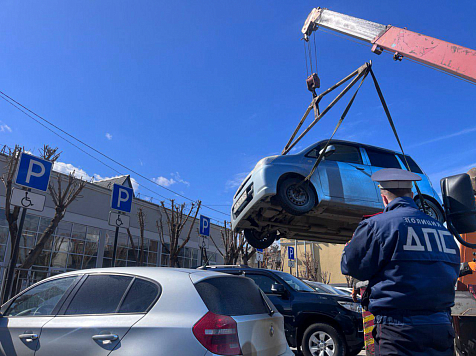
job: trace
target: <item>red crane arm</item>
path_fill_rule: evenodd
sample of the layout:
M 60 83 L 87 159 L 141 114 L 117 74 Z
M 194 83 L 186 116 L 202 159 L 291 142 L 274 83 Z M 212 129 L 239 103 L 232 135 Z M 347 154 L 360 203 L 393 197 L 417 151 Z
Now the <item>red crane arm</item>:
M 321 27 L 329 29 L 358 39 L 373 44 L 372 51 L 378 54 L 385 50 L 396 54 L 393 58 L 398 59 L 405 57 L 446 72 L 474 83 L 476 83 L 476 51 L 471 49 L 421 34 L 404 29 L 389 25 L 388 26 L 342 14 L 324 8 L 315 8 L 309 15 L 302 30 L 306 40 L 313 31 Z

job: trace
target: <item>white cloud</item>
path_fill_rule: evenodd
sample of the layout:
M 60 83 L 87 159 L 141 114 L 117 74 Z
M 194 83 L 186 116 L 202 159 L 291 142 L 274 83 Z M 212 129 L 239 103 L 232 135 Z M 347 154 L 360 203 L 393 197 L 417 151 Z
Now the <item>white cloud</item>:
M 53 170 L 60 173 L 67 174 L 74 172 L 74 177 L 82 179 L 88 181 L 95 181 L 116 178 L 120 176 L 108 177 L 103 177 L 98 174 L 89 175 L 86 171 L 71 164 L 58 161 L 54 163 Z M 137 192 L 139 188 L 139 183 L 135 179 L 131 177 L 132 186 L 135 192 Z
M 441 136 L 425 141 L 417 143 L 413 145 L 409 146 L 410 147 L 416 147 L 430 143 L 432 143 L 451 138 L 455 137 L 469 133 L 476 132 L 476 127 L 471 127 L 473 128 L 468 128 L 454 133 Z
M 189 187 L 190 183 L 181 178 L 179 172 L 174 172 L 176 173 L 171 173 L 171 178 L 167 178 L 162 176 L 160 176 L 156 178 L 152 178 L 153 181 L 158 184 L 165 187 L 169 187 L 174 184 L 181 183 Z
M 1 124 L 0 127 L 0 132 L 7 132 L 11 133 L 12 131 L 12 129 L 6 124 Z
M 109 133 L 106 133 L 105 135 L 108 140 L 112 140 L 113 136 Z
M 176 173 L 171 173 L 171 175 L 175 180 L 176 181 L 183 184 L 187 185 L 189 188 L 190 184 L 189 182 L 182 179 L 179 173 L 180 172 L 174 172 Z
M 165 187 L 168 187 L 176 183 L 178 183 L 172 178 L 170 179 L 160 176 L 156 178 L 152 178 L 153 181 L 158 184 Z
M 235 174 L 232 179 L 227 180 L 225 184 L 225 191 L 228 191 L 232 189 L 235 189 L 240 186 L 243 181 L 249 173 L 250 172 L 240 172 L 242 173 Z
M 67 174 L 74 172 L 74 176 L 77 178 L 80 178 L 87 181 L 90 181 L 93 177 L 88 174 L 83 170 L 68 163 L 60 162 L 58 162 L 58 161 L 54 163 L 53 170 L 60 173 Z

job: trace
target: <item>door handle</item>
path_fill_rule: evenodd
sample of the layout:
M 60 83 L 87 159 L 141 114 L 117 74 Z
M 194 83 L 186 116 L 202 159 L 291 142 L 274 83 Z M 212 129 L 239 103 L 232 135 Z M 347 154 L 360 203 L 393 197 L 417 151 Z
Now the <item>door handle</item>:
M 359 170 L 364 171 L 365 169 L 366 168 L 356 166 L 355 168 Z
M 21 340 L 25 340 L 27 342 L 31 342 L 37 339 L 38 339 L 38 334 L 30 333 L 26 333 L 24 334 L 20 334 L 19 337 Z
M 118 335 L 114 334 L 99 334 L 97 335 L 93 335 L 92 338 L 93 340 L 98 341 L 114 341 L 118 339 Z

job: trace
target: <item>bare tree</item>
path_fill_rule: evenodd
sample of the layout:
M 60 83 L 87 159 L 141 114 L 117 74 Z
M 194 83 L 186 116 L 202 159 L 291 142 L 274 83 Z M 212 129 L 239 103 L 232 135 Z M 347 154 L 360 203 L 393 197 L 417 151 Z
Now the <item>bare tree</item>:
M 223 244 L 223 249 L 219 247 L 211 236 L 210 237 L 211 240 L 222 257 L 223 257 L 225 265 L 236 265 L 239 258 L 243 250 L 243 246 L 246 242 L 244 238 L 241 233 L 237 233 L 227 226 L 232 224 L 224 220 L 224 226 L 220 231 Z
M 71 203 L 80 197 L 79 195 L 87 182 L 75 177 L 75 171 L 72 171 L 65 180 L 61 174 L 57 174 L 56 183 L 49 182 L 48 190 L 55 206 L 55 214 L 49 225 L 39 238 L 36 244 L 24 260 L 20 267 L 21 270 L 27 270 L 34 264 L 53 234 L 60 222 L 64 217 L 67 209 Z M 40 152 L 40 156 L 45 159 L 54 163 L 59 158 L 60 154 L 57 148 L 53 148 L 45 145 Z M 63 187 L 66 182 L 66 185 L 63 189 Z
M 247 265 L 248 265 L 249 260 L 255 255 L 256 251 L 257 250 L 253 247 L 246 241 L 243 245 L 242 249 L 241 250 L 241 256 L 242 264 Z M 242 234 L 240 237 L 240 238 L 244 240 L 246 240 Z
M 2 151 L 7 155 L 6 168 L 5 172 L 2 174 L 1 179 L 5 186 L 5 216 L 9 226 L 10 238 L 11 246 L 14 246 L 14 242 L 17 240 L 18 228 L 18 219 L 20 211 L 20 208 L 16 206 L 12 209 L 11 200 L 13 188 L 13 180 L 18 167 L 20 155 L 23 149 L 17 145 L 12 149 L 5 146 Z M 14 251 L 11 249 L 11 253 Z
M 131 233 L 129 228 L 126 229 L 129 239 L 129 241 L 131 245 L 135 260 L 138 264 L 139 258 L 137 254 L 136 247 L 134 242 L 133 237 Z
M 140 234 L 139 239 L 139 261 L 137 261 L 139 266 L 143 266 L 145 256 L 144 255 L 144 240 L 145 224 L 145 220 L 146 216 L 141 207 L 140 209 L 139 207 L 137 215 L 139 224 L 139 230 Z
M 263 260 L 261 264 L 261 267 L 265 269 L 282 270 L 282 259 L 280 246 L 277 244 L 273 244 L 268 248 L 264 250 L 263 255 Z
M 192 230 L 201 206 L 201 201 L 196 202 L 198 204 L 192 203 L 187 214 L 186 211 L 186 204 L 176 204 L 174 200 L 171 200 L 171 209 L 166 209 L 164 201 L 161 201 L 162 210 L 165 214 L 166 222 L 166 230 L 165 232 L 162 213 L 159 218 L 159 219 L 156 223 L 161 244 L 164 251 L 169 254 L 169 267 L 180 267 L 179 262 L 179 255 L 182 250 L 189 241 L 191 237 Z M 181 244 L 180 241 L 181 234 L 184 227 L 190 219 L 190 227 L 187 234 Z M 165 238 L 165 233 L 167 231 L 169 238 L 169 242 L 168 247 Z
M 321 270 L 318 260 L 314 259 L 311 253 L 306 253 L 302 262 L 304 266 L 305 270 L 301 273 L 301 277 L 313 281 L 322 282 L 326 284 L 330 283 L 331 273 L 327 272 Z

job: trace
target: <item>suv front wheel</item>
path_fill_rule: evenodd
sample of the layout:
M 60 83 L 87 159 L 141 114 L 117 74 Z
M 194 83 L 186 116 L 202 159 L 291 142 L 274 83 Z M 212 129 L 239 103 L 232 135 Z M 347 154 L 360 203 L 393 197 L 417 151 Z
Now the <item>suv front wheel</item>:
M 309 326 L 304 333 L 301 346 L 302 351 L 305 356 L 345 356 L 345 347 L 344 340 L 335 328 L 327 324 L 321 323 L 317 323 Z

